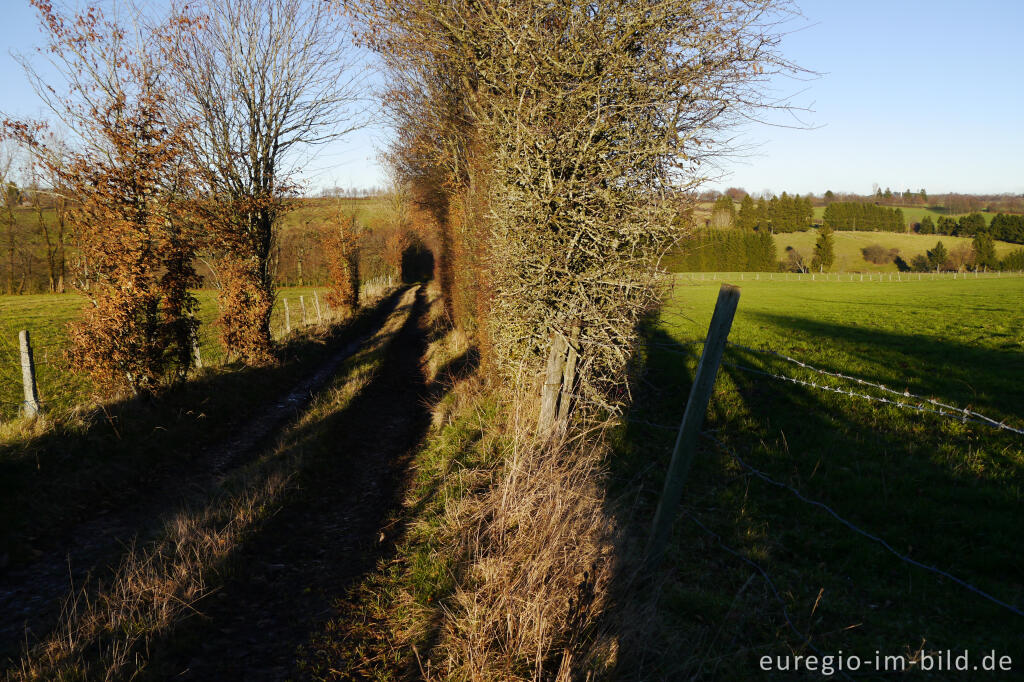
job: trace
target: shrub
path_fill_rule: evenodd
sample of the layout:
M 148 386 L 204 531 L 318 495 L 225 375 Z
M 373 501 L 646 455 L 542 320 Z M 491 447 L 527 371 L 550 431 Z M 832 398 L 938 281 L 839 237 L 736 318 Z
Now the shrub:
M 1000 268 L 1003 270 L 1024 270 L 1024 249 L 1016 249 L 1005 256 L 1000 262 Z
M 154 392 L 167 382 L 182 378 L 191 367 L 196 301 L 189 290 L 200 282 L 192 265 L 197 244 L 193 197 L 195 170 L 186 162 L 189 126 L 176 120 L 170 109 L 170 95 L 165 89 L 163 64 L 147 44 L 126 42 L 124 29 L 96 8 L 62 17 L 47 3 L 37 0 L 35 4 L 46 30 L 57 73 L 63 75 L 68 91 L 63 97 L 48 83 L 36 83 L 62 120 L 73 127 L 82 151 L 68 152 L 57 145 L 48 145 L 40 134 L 44 125 L 6 121 L 4 129 L 33 149 L 38 159 L 78 202 L 67 216 L 84 264 L 81 287 L 90 302 L 80 319 L 69 326 L 71 362 L 91 374 L 97 386 L 106 391 Z
M 910 265 L 912 271 L 917 272 L 929 272 L 932 268 L 927 257 L 921 253 L 912 258 Z
M 899 249 L 895 248 L 888 249 L 881 245 L 877 244 L 873 244 L 865 247 L 861 250 L 865 261 L 880 265 L 888 264 L 894 262 L 899 255 Z
M 354 215 L 344 215 L 340 210 L 335 219 L 324 228 L 323 248 L 330 279 L 330 287 L 327 297 L 328 302 L 351 313 L 358 309 L 360 285 L 358 236 L 360 228 Z

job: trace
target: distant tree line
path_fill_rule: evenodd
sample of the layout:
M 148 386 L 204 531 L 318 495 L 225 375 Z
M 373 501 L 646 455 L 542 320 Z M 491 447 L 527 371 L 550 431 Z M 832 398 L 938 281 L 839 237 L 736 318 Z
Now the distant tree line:
M 675 251 L 666 258 L 663 264 L 668 270 L 677 272 L 720 271 L 736 272 L 775 271 L 779 266 L 775 243 L 770 233 L 763 231 L 706 228 L 698 231 L 694 236 L 686 241 L 682 248 Z
M 997 256 L 994 238 L 986 231 L 982 231 L 975 236 L 970 246 L 963 244 L 948 250 L 941 240 L 932 249 L 913 257 L 908 265 L 899 261 L 900 269 L 917 272 L 940 271 L 967 271 L 1024 270 L 1024 249 L 1018 249 L 1008 254 L 1001 259 Z
M 981 234 L 988 234 L 992 239 L 1015 243 L 1024 243 L 1024 216 L 1000 214 L 994 217 L 990 225 L 986 225 L 984 217 L 980 212 L 962 216 L 959 220 L 946 216 L 941 216 L 934 222 L 930 216 L 925 216 L 918 225 L 918 233 L 923 234 L 933 234 L 969 237 Z
M 867 203 L 855 202 L 838 202 L 827 205 L 823 217 L 823 226 L 836 230 L 847 231 L 855 230 L 870 231 L 906 232 L 906 226 L 902 210 Z
M 803 197 L 784 192 L 778 196 L 773 195 L 769 200 L 762 196 L 756 201 L 748 194 L 744 194 L 737 212 L 732 195 L 724 194 L 717 198 L 713 204 L 711 218 L 708 223 L 708 227 L 720 229 L 728 227 L 734 227 L 745 230 L 773 233 L 791 233 L 810 229 L 813 219 L 813 203 L 810 195 Z
M 991 234 L 994 239 L 1008 242 L 1019 243 L 1024 243 L 1024 215 L 1008 215 L 1000 213 L 994 217 L 989 228 Z

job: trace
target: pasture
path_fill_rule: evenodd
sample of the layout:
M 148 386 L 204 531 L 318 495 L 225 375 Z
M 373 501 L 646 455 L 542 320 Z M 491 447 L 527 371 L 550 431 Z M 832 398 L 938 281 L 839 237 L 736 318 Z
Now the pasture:
M 0 296 L 0 421 L 16 417 L 22 400 L 22 392 L 18 340 L 18 330 L 28 329 L 31 334 L 40 397 L 45 407 L 53 409 L 67 408 L 88 399 L 90 391 L 88 378 L 66 366 L 62 353 L 67 346 L 66 324 L 77 317 L 87 300 L 79 294 L 41 295 Z M 302 323 L 301 295 L 305 303 L 307 323 L 312 324 L 318 320 L 312 292 L 317 291 L 324 316 L 328 315 L 328 307 L 324 299 L 326 288 L 288 287 L 279 289 L 271 319 L 271 331 L 277 338 L 286 334 L 284 300 L 289 300 L 291 329 L 298 329 Z M 204 364 L 217 365 L 225 360 L 214 322 L 218 315 L 216 292 L 210 289 L 196 291 L 199 304 L 197 315 L 200 322 L 199 337 L 200 351 Z
M 909 233 L 846 231 L 835 231 L 834 236 L 834 249 L 835 257 L 831 272 L 861 271 L 865 272 L 894 271 L 898 269 L 896 263 L 877 264 L 866 261 L 861 250 L 870 245 L 878 244 L 887 249 L 899 249 L 899 257 L 909 263 L 914 256 L 923 254 L 941 241 L 950 253 L 960 249 L 971 249 L 972 238 L 941 235 L 921 235 Z M 784 261 L 786 257 L 786 247 L 791 246 L 802 254 L 809 263 L 819 234 L 815 228 L 804 232 L 774 234 L 778 257 Z M 996 256 L 1002 258 L 1022 245 L 996 241 Z
M 1020 611 L 1024 606 L 1024 570 L 1018 536 L 1024 520 L 1024 435 L 975 420 L 974 412 L 1024 430 L 1024 277 L 862 283 L 845 281 L 744 281 L 738 311 L 705 425 L 706 436 L 688 480 L 669 558 L 673 576 L 660 595 L 664 642 L 691 642 L 692 650 L 663 661 L 662 675 L 736 680 L 755 669 L 760 655 L 784 651 L 915 656 L 920 650 L 968 649 L 980 656 L 992 649 L 1021 661 Z M 722 278 L 717 282 L 693 282 L 680 277 L 659 318 L 647 327 L 635 402 L 610 467 L 619 485 L 642 478 L 647 509 L 653 509 Z M 973 411 L 968 415 L 926 400 Z

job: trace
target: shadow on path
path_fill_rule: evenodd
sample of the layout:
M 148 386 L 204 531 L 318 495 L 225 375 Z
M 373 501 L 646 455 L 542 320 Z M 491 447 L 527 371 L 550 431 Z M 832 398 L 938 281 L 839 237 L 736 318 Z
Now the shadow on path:
M 428 400 L 431 392 L 420 365 L 428 339 L 423 325 L 424 295 L 420 288 L 407 321 L 389 345 L 379 371 L 347 407 L 306 426 L 292 439 L 293 447 L 305 449 L 304 465 L 278 513 L 266 521 L 241 547 L 231 561 L 225 586 L 195 605 L 201 615 L 192 618 L 153 646 L 154 659 L 146 674 L 151 679 L 232 680 L 279 680 L 292 675 L 297 649 L 336 614 L 335 602 L 389 550 L 390 542 L 383 541 L 382 527 L 400 503 L 410 457 L 430 427 Z

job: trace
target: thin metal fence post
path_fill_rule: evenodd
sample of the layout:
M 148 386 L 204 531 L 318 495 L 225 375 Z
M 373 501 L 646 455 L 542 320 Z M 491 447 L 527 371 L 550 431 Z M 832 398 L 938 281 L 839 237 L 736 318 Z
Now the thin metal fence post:
M 647 551 L 647 565 L 650 570 L 655 570 L 660 562 L 668 542 L 687 476 L 693 462 L 700 430 L 703 423 L 740 296 L 740 288 L 733 285 L 722 284 L 707 336 L 691 389 L 667 473 L 663 491 L 655 516 Z

